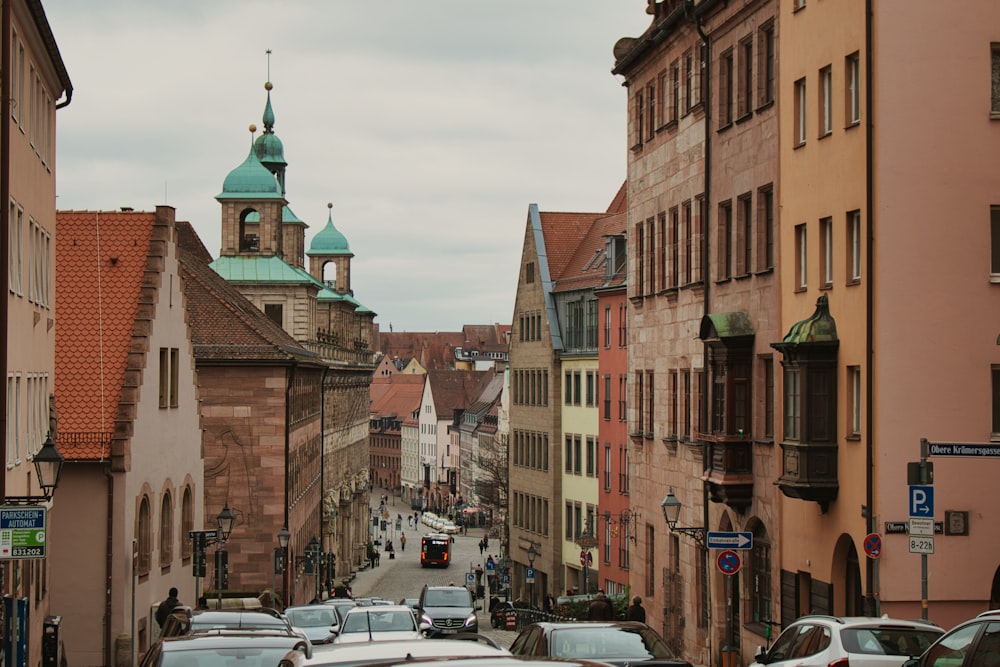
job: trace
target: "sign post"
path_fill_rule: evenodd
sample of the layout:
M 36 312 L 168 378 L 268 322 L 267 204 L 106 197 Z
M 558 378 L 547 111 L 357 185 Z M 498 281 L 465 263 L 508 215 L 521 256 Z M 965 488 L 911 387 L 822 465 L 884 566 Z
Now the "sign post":
M 930 518 L 931 532 L 933 534 L 934 499 L 933 488 L 930 484 L 927 459 L 929 454 L 929 443 L 927 439 L 922 438 L 920 442 L 919 485 L 910 486 L 908 507 L 910 519 Z M 921 616 L 922 620 L 928 620 L 928 567 L 927 554 L 933 552 L 934 536 L 926 537 L 909 536 L 909 552 L 921 554 Z

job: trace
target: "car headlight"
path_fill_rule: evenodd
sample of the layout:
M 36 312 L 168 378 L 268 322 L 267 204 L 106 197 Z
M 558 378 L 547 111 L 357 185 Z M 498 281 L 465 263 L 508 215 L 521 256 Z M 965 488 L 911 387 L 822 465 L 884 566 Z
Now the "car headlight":
M 420 617 L 420 623 L 425 623 L 431 626 L 435 625 L 434 624 L 432 619 L 426 614 L 422 614 Z
M 466 619 L 464 623 L 465 627 L 477 624 L 477 616 L 475 613 L 471 613 Z

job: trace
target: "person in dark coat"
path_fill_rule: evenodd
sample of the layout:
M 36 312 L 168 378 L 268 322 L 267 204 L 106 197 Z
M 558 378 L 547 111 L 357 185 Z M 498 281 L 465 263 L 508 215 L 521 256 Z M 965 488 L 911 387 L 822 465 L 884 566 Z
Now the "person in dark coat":
M 595 621 L 608 621 L 613 620 L 613 608 L 610 600 L 605 595 L 603 591 L 599 591 L 590 603 L 588 607 L 588 620 Z
M 632 599 L 632 603 L 627 610 L 626 619 L 632 621 L 637 621 L 645 623 L 646 619 L 646 612 L 642 605 L 641 597 L 636 596 Z
M 159 604 L 155 614 L 155 618 L 161 629 L 164 625 L 171 612 L 180 604 L 178 597 L 178 589 L 175 587 L 171 587 L 168 592 L 168 597 Z

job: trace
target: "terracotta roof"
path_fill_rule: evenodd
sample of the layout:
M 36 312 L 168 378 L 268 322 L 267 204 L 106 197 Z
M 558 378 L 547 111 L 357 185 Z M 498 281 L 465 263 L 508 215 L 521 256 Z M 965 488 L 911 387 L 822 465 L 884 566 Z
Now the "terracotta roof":
M 606 212 L 609 214 L 627 213 L 628 208 L 627 195 L 627 179 L 622 185 L 610 204 Z
M 391 359 L 408 359 L 415 358 L 426 370 L 446 370 L 454 368 L 455 360 L 455 348 L 464 346 L 465 336 L 462 332 L 386 332 L 380 330 L 378 334 L 379 351 Z
M 214 271 L 197 250 L 200 240 L 191 225 L 178 225 L 178 236 L 183 250 L 179 253 L 182 283 L 185 297 L 194 355 L 197 361 L 257 362 L 261 361 L 282 362 L 294 360 L 319 363 L 319 356 L 304 348 L 278 324 L 266 316 L 235 287 Z
M 554 292 L 563 292 L 604 286 L 608 281 L 607 267 L 606 236 L 623 233 L 627 214 L 597 216 L 590 228 L 578 244 L 575 252 L 567 264 L 560 278 L 555 281 Z
M 586 235 L 596 219 L 603 214 L 597 213 L 577 213 L 539 212 L 545 246 L 544 250 L 548 258 L 549 274 L 552 281 L 558 281 L 562 276 L 582 240 Z
M 492 371 L 428 371 L 427 378 L 430 385 L 438 419 L 445 419 L 450 417 L 455 409 L 465 409 L 472 404 L 496 373 Z
M 57 211 L 56 272 L 55 288 L 57 321 L 54 387 L 59 417 L 59 449 L 68 460 L 101 459 L 110 456 L 110 441 L 119 417 L 137 319 L 147 268 L 154 263 L 148 261 L 157 221 L 156 213 L 132 211 Z M 143 359 L 132 361 L 132 371 L 141 373 L 147 362 Z M 144 306 L 151 300 L 148 294 L 143 296 Z
M 512 327 L 508 324 L 504 325 L 497 323 L 490 325 L 463 325 L 464 340 L 463 349 L 467 351 L 474 348 L 482 352 L 506 352 L 509 348 L 509 333 Z
M 372 417 L 385 416 L 397 416 L 402 420 L 408 418 L 414 410 L 418 409 L 422 398 L 424 383 L 424 377 L 420 375 L 395 375 L 390 382 L 382 382 L 377 389 L 373 381 L 372 390 L 372 400 L 371 413 Z

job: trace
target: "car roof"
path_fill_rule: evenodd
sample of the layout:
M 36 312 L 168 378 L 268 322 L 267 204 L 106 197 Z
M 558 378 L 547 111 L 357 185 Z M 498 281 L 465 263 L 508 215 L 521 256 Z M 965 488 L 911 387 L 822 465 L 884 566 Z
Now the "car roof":
M 847 627 L 877 627 L 881 626 L 906 627 L 934 631 L 943 631 L 940 627 L 928 620 L 912 619 L 903 619 L 893 618 L 886 615 L 878 617 L 854 616 L 838 616 L 815 614 L 798 618 L 792 623 L 797 624 L 805 622 L 818 622 Z
M 565 658 L 541 658 L 507 655 L 486 655 L 488 656 L 455 657 L 425 660 L 421 659 L 415 660 L 407 657 L 378 663 L 385 666 L 394 665 L 411 665 L 416 661 L 423 667 L 554 667 L 554 664 L 560 664 L 566 667 L 576 665 L 580 667 L 609 667 L 604 663 L 585 659 Z M 435 642 L 440 640 L 432 639 L 426 641 Z
M 197 650 L 248 644 L 275 647 L 287 646 L 291 648 L 300 643 L 305 644 L 306 640 L 302 637 L 297 635 L 274 632 L 227 630 L 222 629 L 199 634 L 162 638 L 162 651 L 176 651 Z
M 612 628 L 635 629 L 652 629 L 647 624 L 637 621 L 591 621 L 569 622 L 550 622 L 544 621 L 531 624 L 531 625 L 540 627 L 545 631 L 564 629 L 571 629 L 578 630 L 590 628 Z
M 354 607 L 347 610 L 345 617 L 348 615 L 366 613 L 382 613 L 394 611 L 406 612 L 412 614 L 412 610 L 409 606 L 396 604 L 380 604 L 376 605 L 371 605 Z
M 323 646 L 314 648 L 312 658 L 304 661 L 305 665 L 313 666 L 343 664 L 354 664 L 393 661 L 401 659 L 473 656 L 511 656 L 507 649 L 464 639 L 423 639 L 386 640 L 349 644 Z

